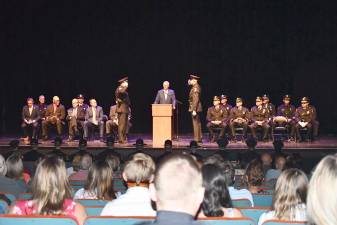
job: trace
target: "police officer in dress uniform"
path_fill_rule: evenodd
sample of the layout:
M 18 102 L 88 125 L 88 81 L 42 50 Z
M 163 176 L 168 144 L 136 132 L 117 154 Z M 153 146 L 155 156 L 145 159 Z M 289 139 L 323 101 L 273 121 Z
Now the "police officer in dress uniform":
M 238 97 L 237 99 L 236 97 L 236 106 L 231 109 L 230 114 L 230 120 L 229 125 L 231 130 L 232 136 L 234 139 L 235 142 L 235 127 L 242 127 L 243 129 L 243 134 L 245 138 L 246 136 L 249 118 L 249 112 L 247 108 L 243 106 L 243 102 L 242 98 Z
M 268 122 L 270 126 L 272 126 L 273 120 L 273 118 L 276 114 L 276 109 L 275 104 L 274 106 L 271 102 L 270 104 L 270 97 L 266 94 L 264 94 L 262 98 L 263 102 L 263 107 L 267 110 L 268 114 Z
M 202 142 L 202 132 L 200 118 L 200 112 L 202 112 L 202 106 L 200 98 L 201 96 L 201 88 L 199 84 L 198 83 L 198 79 L 199 81 L 200 77 L 194 75 L 190 75 L 190 80 L 189 78 L 188 83 L 191 87 L 189 95 L 189 112 L 191 112 L 193 128 L 194 138 L 194 140 L 200 143 Z
M 306 127 L 308 130 L 308 137 L 309 141 L 312 137 L 312 133 L 313 123 L 316 117 L 316 113 L 315 108 L 311 107 L 309 104 L 309 98 L 304 96 L 301 100 L 301 106 L 296 109 L 295 117 L 295 121 L 296 123 L 293 128 L 293 132 L 296 131 L 297 140 L 302 143 L 302 138 L 300 134 L 300 129 Z
M 279 126 L 289 128 L 293 131 L 292 127 L 293 127 L 295 120 L 295 113 L 296 109 L 294 105 L 290 104 L 291 100 L 291 99 L 290 95 L 285 95 L 283 98 L 283 104 L 278 107 L 277 110 L 276 116 L 273 119 L 273 124 L 272 122 L 273 130 L 274 130 L 276 126 Z M 294 138 L 294 133 L 291 133 L 291 140 L 295 139 Z
M 127 131 L 128 117 L 130 106 L 130 101 L 129 96 L 127 91 L 128 85 L 128 77 L 124 77 L 118 81 L 119 83 L 120 84 L 116 90 L 115 94 L 116 98 L 116 111 L 118 115 L 118 142 L 122 144 L 128 143 L 127 142 L 127 136 L 126 138 Z
M 228 104 L 228 96 L 223 94 L 220 96 L 221 100 L 221 104 L 228 113 L 230 113 L 231 108 L 232 110 L 232 105 Z
M 268 135 L 269 129 L 270 127 L 268 123 L 269 121 L 268 119 L 270 111 L 265 107 L 264 107 L 262 102 L 262 98 L 258 96 L 256 99 L 256 106 L 252 107 L 251 109 L 250 116 L 251 122 L 249 126 L 251 130 L 252 134 L 252 136 L 256 139 L 257 139 L 256 130 L 258 127 L 262 127 L 263 129 L 263 140 L 266 141 L 268 140 Z
M 226 114 L 227 112 L 221 104 L 220 106 L 220 99 L 218 96 L 214 96 L 213 101 L 213 106 L 208 108 L 207 113 L 207 117 L 206 117 L 208 124 L 207 122 L 207 127 L 210 133 L 211 137 L 211 142 L 215 142 L 214 128 L 221 128 L 221 130 L 219 136 L 220 138 L 224 137 L 225 129 L 227 125 L 228 114 Z
M 85 100 L 85 98 L 83 94 L 79 94 L 77 95 L 78 105 L 78 114 L 77 118 L 78 126 L 78 131 L 82 133 L 83 136 L 84 123 L 85 121 L 86 110 L 89 108 L 89 105 L 84 102 Z

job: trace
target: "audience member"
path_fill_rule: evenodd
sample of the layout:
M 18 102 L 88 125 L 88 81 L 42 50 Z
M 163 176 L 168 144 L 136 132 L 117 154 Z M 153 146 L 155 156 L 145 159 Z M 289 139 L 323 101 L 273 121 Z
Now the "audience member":
M 106 205 L 102 211 L 101 215 L 104 216 L 155 216 L 156 212 L 152 208 L 150 195 L 149 190 L 149 183 L 152 182 L 155 169 L 155 164 L 153 160 L 150 156 L 143 153 L 138 153 L 133 155 L 131 159 L 125 163 L 124 169 L 122 175 L 123 178 L 127 184 L 128 188 L 125 194 L 121 195 L 117 199 L 113 200 Z
M 50 156 L 41 161 L 38 166 L 33 180 L 32 187 L 33 193 L 32 200 L 17 201 L 14 206 L 10 210 L 10 214 L 23 215 L 65 215 L 73 217 L 82 225 L 87 215 L 83 206 L 73 201 L 71 197 L 71 192 L 66 173 L 65 162 L 57 156 Z

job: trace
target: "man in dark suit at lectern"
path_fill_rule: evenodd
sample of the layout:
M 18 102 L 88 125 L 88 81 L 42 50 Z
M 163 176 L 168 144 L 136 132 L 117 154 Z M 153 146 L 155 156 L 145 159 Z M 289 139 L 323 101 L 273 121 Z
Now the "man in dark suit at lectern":
M 164 81 L 163 84 L 163 89 L 159 90 L 157 94 L 156 98 L 154 102 L 154 104 L 172 104 L 173 109 L 175 109 L 176 105 L 176 99 L 174 90 L 170 89 L 169 88 L 170 85 L 168 81 Z

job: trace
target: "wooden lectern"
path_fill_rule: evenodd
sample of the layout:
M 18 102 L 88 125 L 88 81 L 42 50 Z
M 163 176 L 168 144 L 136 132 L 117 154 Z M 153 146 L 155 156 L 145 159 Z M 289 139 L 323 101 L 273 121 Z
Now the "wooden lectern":
M 153 127 L 153 147 L 157 147 L 161 148 L 165 146 L 164 145 L 165 140 L 172 140 L 172 118 L 173 112 L 172 104 L 152 104 Z

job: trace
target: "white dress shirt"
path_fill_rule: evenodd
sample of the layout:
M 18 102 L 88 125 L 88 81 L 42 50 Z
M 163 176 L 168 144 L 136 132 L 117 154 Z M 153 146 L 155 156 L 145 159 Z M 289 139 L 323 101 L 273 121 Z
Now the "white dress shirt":
M 101 216 L 156 216 L 156 211 L 152 210 L 151 201 L 149 189 L 145 187 L 130 187 L 126 192 L 126 193 L 106 204 L 102 211 Z

